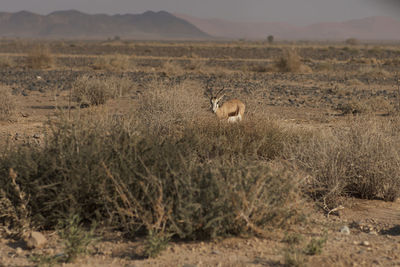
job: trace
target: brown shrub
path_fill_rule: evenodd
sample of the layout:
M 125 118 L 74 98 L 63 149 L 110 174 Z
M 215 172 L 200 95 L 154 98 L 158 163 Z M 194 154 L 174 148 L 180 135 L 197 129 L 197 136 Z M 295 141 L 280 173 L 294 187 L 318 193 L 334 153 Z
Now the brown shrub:
M 15 64 L 14 60 L 9 56 L 4 56 L 0 57 L 0 68 L 6 68 L 13 67 Z
M 337 207 L 341 202 L 343 197 L 350 196 L 368 199 L 381 199 L 393 201 L 400 195 L 400 170 L 399 139 L 397 133 L 400 124 L 398 119 L 391 121 L 379 121 L 375 119 L 356 118 L 349 122 L 346 128 L 327 130 L 317 133 L 308 141 L 296 147 L 296 158 L 298 166 L 303 167 L 310 176 L 306 190 L 314 198 L 330 208 Z
M 275 70 L 275 68 L 273 67 L 259 64 L 255 64 L 249 67 L 246 66 L 250 71 L 255 72 L 263 73 L 264 72 L 271 72 Z
M 1 85 L 0 86 L 0 120 L 8 120 L 12 117 L 15 112 L 16 108 L 16 104 L 14 98 L 11 93 L 11 89 L 5 86 Z
M 177 61 L 167 60 L 160 65 L 160 70 L 166 73 L 171 74 L 180 75 L 184 73 L 185 71 L 183 68 Z
M 182 83 L 172 85 L 168 83 L 156 81 L 153 81 L 147 85 L 146 89 L 140 97 L 139 102 L 138 111 L 143 121 L 148 128 L 156 132 L 166 132 L 175 131 L 179 128 L 183 130 L 183 126 L 188 122 L 193 121 L 204 115 L 207 110 L 208 100 L 204 98 L 202 92 L 203 85 L 199 83 L 186 81 Z
M 94 220 L 116 229 L 122 229 L 133 237 L 155 231 L 161 235 L 167 234 L 186 239 L 205 239 L 223 236 L 253 233 L 263 235 L 269 227 L 285 227 L 301 220 L 301 206 L 297 183 L 292 174 L 283 168 L 271 169 L 266 160 L 258 160 L 251 151 L 259 146 L 260 139 L 269 140 L 275 152 L 276 138 L 266 138 L 263 132 L 270 124 L 252 132 L 256 124 L 249 125 L 237 124 L 231 128 L 226 124 L 199 124 L 195 121 L 182 126 L 188 130 L 181 136 L 145 132 L 135 121 L 138 116 L 137 111 L 116 121 L 111 114 L 104 116 L 92 110 L 68 119 L 52 120 L 48 126 L 49 131 L 44 146 L 26 144 L 4 152 L 0 160 L 0 186 L 7 193 L 6 197 L 15 205 L 20 200 L 13 194 L 7 172 L 10 168 L 15 168 L 22 191 L 31 196 L 27 205 L 35 225 L 45 228 L 53 228 L 60 219 L 65 218 L 71 213 L 76 214 L 86 221 Z M 201 147 L 208 142 L 213 144 L 212 150 Z M 234 135 L 236 139 L 233 144 L 229 138 Z M 270 132 L 279 132 L 277 127 Z M 242 139 L 244 144 L 238 149 Z M 247 134 L 253 135 L 244 140 Z M 178 87 L 175 91 L 184 90 Z M 220 151 L 217 156 L 214 151 Z
M 92 68 L 96 70 L 119 71 L 135 70 L 136 66 L 129 56 L 125 55 L 118 54 L 114 55 L 109 55 L 98 57 L 96 59 L 92 66 Z
M 381 67 L 377 66 L 376 66 L 364 65 L 366 66 L 361 66 L 359 69 L 359 73 L 363 75 L 366 75 L 370 77 L 377 78 L 383 78 L 390 77 L 390 73 Z
M 311 72 L 311 68 L 302 64 L 301 59 L 301 58 L 296 51 L 297 50 L 289 49 L 283 51 L 283 56 L 277 60 L 274 64 L 275 69 L 279 72 L 295 72 L 293 73 L 303 72 L 308 73 L 306 72 Z
M 76 80 L 73 85 L 72 93 L 76 101 L 81 104 L 88 105 L 98 105 L 105 104 L 109 99 L 123 96 L 129 92 L 132 87 L 132 83 L 130 79 L 111 76 L 112 77 L 104 77 L 102 78 L 94 76 L 87 75 L 83 75 Z
M 343 103 L 339 103 L 336 109 L 342 112 L 343 115 L 352 114 L 368 113 L 369 112 L 369 108 L 364 101 L 354 100 L 353 99 Z
M 326 62 L 322 62 L 317 65 L 316 68 L 317 71 L 326 72 L 330 72 L 334 70 L 334 66 L 331 62 L 325 61 Z
M 41 69 L 48 68 L 52 67 L 54 62 L 54 58 L 48 46 L 44 45 L 38 45 L 29 51 L 29 52 L 26 57 L 26 63 L 27 67 L 35 69 Z
M 384 61 L 383 65 L 392 66 L 396 66 L 396 67 L 400 66 L 400 57 L 395 57 L 397 58 L 387 59 Z
M 358 45 L 360 43 L 358 39 L 354 38 L 349 38 L 345 40 L 345 43 L 349 45 Z

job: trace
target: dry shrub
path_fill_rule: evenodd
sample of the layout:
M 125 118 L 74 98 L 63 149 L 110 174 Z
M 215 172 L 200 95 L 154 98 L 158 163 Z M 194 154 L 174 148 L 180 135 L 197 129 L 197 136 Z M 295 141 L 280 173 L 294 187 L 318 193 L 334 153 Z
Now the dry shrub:
M 370 53 L 374 55 L 380 55 L 385 51 L 383 47 L 379 46 L 375 46 L 373 47 L 369 49 L 368 48 L 368 53 Z
M 189 63 L 187 64 L 186 69 L 191 71 L 204 72 L 205 72 L 206 68 L 206 65 L 204 60 L 198 59 L 191 59 Z
M 373 58 L 368 58 L 363 57 L 359 58 L 353 58 L 348 62 L 351 64 L 360 64 L 373 65 L 377 65 L 379 63 L 378 60 L 379 59 Z
M 169 61 L 165 61 L 162 65 L 161 63 L 160 70 L 162 71 L 169 74 L 181 75 L 182 74 L 185 72 L 182 66 L 176 61 L 168 60 Z
M 359 45 L 360 43 L 360 41 L 358 39 L 354 38 L 349 38 L 345 40 L 345 43 L 349 45 Z
M 382 68 L 383 67 L 366 65 L 367 66 L 361 66 L 359 70 L 359 73 L 373 78 L 383 78 L 390 77 L 390 73 Z
M 248 233 L 266 234 L 269 227 L 283 227 L 298 222 L 301 214 L 296 183 L 291 174 L 283 169 L 272 171 L 265 160 L 257 160 L 258 156 L 235 148 L 241 142 L 237 141 L 231 149 L 230 131 L 234 131 L 238 141 L 250 132 L 250 126 L 236 125 L 237 129 L 230 129 L 226 124 L 221 127 L 216 124 L 201 125 L 191 124 L 184 136 L 163 135 L 159 132 L 149 133 L 136 121 L 137 113 L 116 120 L 112 114 L 102 115 L 94 112 L 71 120 L 64 119 L 53 120 L 47 128 L 51 131 L 45 138 L 43 147 L 28 144 L 5 151 L 0 159 L 0 187 L 9 193 L 12 185 L 6 171 L 15 167 L 22 190 L 30 196 L 28 206 L 35 224 L 41 227 L 54 228 L 58 221 L 70 214 L 76 214 L 84 220 L 97 221 L 135 236 L 151 233 L 166 234 L 186 239 L 203 239 Z M 210 151 L 202 147 L 211 136 L 210 131 L 217 141 L 213 141 L 214 151 L 222 151 L 217 158 L 210 155 Z M 245 147 L 258 147 L 258 137 Z M 271 144 L 276 139 L 270 138 Z
M 54 58 L 48 46 L 44 45 L 38 45 L 29 51 L 26 57 L 26 63 L 27 67 L 35 69 L 40 69 L 49 68 L 53 66 L 54 62 Z
M 15 64 L 15 63 L 12 57 L 8 56 L 1 56 L 0 59 L 0 68 L 9 68 L 14 66 Z
M 395 111 L 395 107 L 389 100 L 384 97 L 380 96 L 378 96 L 369 99 L 365 101 L 365 105 L 367 106 L 370 112 L 375 113 L 391 114 L 392 113 Z
M 11 119 L 16 110 L 16 105 L 15 100 L 11 93 L 11 89 L 10 88 L 6 86 L 0 85 L 0 120 L 7 120 Z
M 395 106 L 388 100 L 381 96 L 378 96 L 364 100 L 352 99 L 346 102 L 338 104 L 336 109 L 341 111 L 343 115 L 352 114 L 368 114 L 372 113 L 389 114 L 395 112 Z
M 72 93 L 76 101 L 82 105 L 98 105 L 105 104 L 109 99 L 114 98 L 120 97 L 126 95 L 130 91 L 132 87 L 132 83 L 130 79 L 112 76 L 110 77 L 100 77 L 88 75 L 84 75 L 77 78 L 73 85 Z
M 97 70 L 101 70 L 114 71 L 114 72 L 132 70 L 136 69 L 136 66 L 129 56 L 125 55 L 117 54 L 115 55 L 110 55 L 98 57 L 96 59 L 92 66 L 93 69 Z
M 195 139 L 197 143 L 193 149 L 196 149 L 198 155 L 212 159 L 222 157 L 234 158 L 239 157 L 246 157 L 261 160 L 272 160 L 283 156 L 285 145 L 291 143 L 296 142 L 298 133 L 294 134 L 290 131 L 285 129 L 274 121 L 265 118 L 263 117 L 248 117 L 240 123 L 235 124 L 231 124 L 211 118 L 206 118 L 193 124 L 189 124 L 184 131 L 183 139 L 187 138 L 202 137 Z
M 358 79 L 356 78 L 352 78 L 347 80 L 346 80 L 345 84 L 351 86 L 360 86 L 364 85 L 364 83 Z
M 265 72 L 271 72 L 275 71 L 275 68 L 272 66 L 267 66 L 260 64 L 254 64 L 250 66 L 245 65 L 245 70 L 243 71 L 251 70 L 249 71 L 262 73 Z
M 400 57 L 395 57 L 397 58 L 386 59 L 383 64 L 384 65 L 389 66 L 393 66 L 397 67 L 400 66 Z
M 333 62 L 325 61 L 323 62 L 322 62 L 318 64 L 317 63 L 316 69 L 317 71 L 326 72 L 330 72 L 334 70 L 334 65 L 331 63 Z
M 389 201 L 395 200 L 400 195 L 400 163 L 398 130 L 399 126 L 399 120 L 389 121 L 379 121 L 375 119 L 356 118 L 349 122 L 347 129 L 327 130 L 317 133 L 308 141 L 295 148 L 297 164 L 303 168 L 310 176 L 306 190 L 313 198 L 324 203 L 326 208 L 333 208 L 341 204 L 342 198 L 351 196 L 368 199 L 383 199 Z
M 146 89 L 140 97 L 139 102 L 138 111 L 144 123 L 151 131 L 163 133 L 171 133 L 179 129 L 183 129 L 184 125 L 191 121 L 197 120 L 199 117 L 204 116 L 208 102 L 203 96 L 203 89 L 204 85 L 196 82 L 187 81 L 177 84 L 172 84 L 167 82 L 153 81 L 148 84 Z
M 4 235 L 4 236 L 16 238 L 22 238 L 27 237 L 28 233 L 31 228 L 31 223 L 29 215 L 30 215 L 27 207 L 28 203 L 28 196 L 21 189 L 17 182 L 17 178 L 18 174 L 11 168 L 10 168 L 8 177 L 11 182 L 11 187 L 13 194 L 13 196 L 8 195 L 3 189 L 0 189 L 0 236 Z
M 284 72 L 305 73 L 312 72 L 311 68 L 307 66 L 302 64 L 301 59 L 296 50 L 292 49 L 288 49 L 283 51 L 283 56 L 277 60 L 274 64 L 275 69 L 279 72 Z
M 337 110 L 341 111 L 343 115 L 353 114 L 368 113 L 370 112 L 370 109 L 367 104 L 363 101 L 351 99 L 351 100 L 348 101 L 343 103 L 339 103 L 336 108 Z

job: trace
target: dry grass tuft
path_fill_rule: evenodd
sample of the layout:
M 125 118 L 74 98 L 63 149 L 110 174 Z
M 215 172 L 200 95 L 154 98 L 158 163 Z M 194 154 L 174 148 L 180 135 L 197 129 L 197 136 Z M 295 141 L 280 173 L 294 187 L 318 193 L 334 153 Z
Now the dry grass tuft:
M 317 71 L 324 72 L 330 72 L 334 71 L 334 64 L 330 61 L 324 61 L 317 64 L 316 69 Z
M 72 93 L 76 101 L 82 105 L 101 105 L 106 103 L 110 99 L 124 96 L 130 91 L 132 87 L 132 83 L 130 79 L 126 78 L 122 78 L 113 76 L 109 77 L 99 77 L 88 75 L 83 75 L 76 80 L 73 85 L 73 89 Z
M 169 60 L 164 62 L 163 62 L 160 67 L 160 70 L 168 74 L 182 75 L 185 71 L 181 65 L 176 61 Z
M 15 113 L 16 109 L 16 104 L 14 98 L 11 93 L 11 89 L 5 86 L 0 85 L 0 121 L 3 120 L 10 120 Z
M 147 85 L 146 89 L 140 97 L 139 101 L 138 112 L 141 116 L 145 125 L 152 131 L 161 133 L 175 131 L 179 129 L 183 130 L 185 124 L 198 119 L 206 114 L 208 102 L 203 96 L 202 91 L 203 85 L 196 82 L 185 81 L 179 84 L 172 85 L 164 82 L 154 81 Z
M 383 67 L 376 66 L 364 65 L 366 66 L 361 66 L 358 72 L 363 75 L 365 75 L 374 78 L 386 78 L 391 76 L 389 72 L 382 68 Z
M 11 200 L 3 189 L 0 189 L 0 233 L 10 237 L 15 237 L 22 238 L 27 237 L 30 230 L 31 226 L 30 214 L 28 210 L 28 198 L 25 192 L 21 190 L 20 186 L 17 184 L 16 180 L 18 175 L 11 167 L 9 171 L 9 176 L 14 194 L 16 196 L 15 199 Z
M 36 46 L 30 50 L 26 57 L 26 63 L 27 67 L 35 69 L 43 69 L 52 67 L 54 63 L 54 58 L 51 52 L 49 47 L 45 45 L 38 45 Z
M 9 68 L 14 66 L 15 64 L 15 63 L 12 57 L 8 56 L 1 56 L 0 59 L 0 68 Z
M 302 64 L 301 59 L 296 50 L 292 49 L 288 49 L 283 51 L 283 56 L 277 60 L 274 64 L 275 69 L 279 72 L 286 72 L 303 73 L 307 73 L 312 72 L 311 68 L 307 66 Z
M 360 118 L 354 118 L 349 123 L 347 129 L 327 130 L 315 134 L 313 138 L 297 147 L 295 152 L 298 165 L 303 167 L 310 175 L 306 191 L 327 208 L 336 208 L 344 198 L 350 196 L 368 199 L 383 199 L 389 201 L 395 200 L 400 194 L 400 180 L 399 176 L 400 170 L 399 140 L 397 133 L 400 125 L 398 120 L 382 122 L 376 119 Z
M 346 102 L 339 104 L 336 109 L 342 112 L 343 115 L 354 114 L 352 115 L 359 114 L 371 114 L 375 113 L 384 114 L 390 114 L 394 113 L 396 109 L 395 105 L 388 100 L 383 97 L 378 96 L 376 97 L 365 100 L 352 99 Z
M 400 57 L 395 57 L 397 58 L 386 59 L 383 64 L 384 65 L 389 66 L 393 66 L 397 67 L 400 66 Z
M 349 38 L 345 40 L 345 43 L 348 45 L 353 45 L 353 46 L 361 44 L 360 43 L 360 41 L 358 39 L 354 38 Z
M 131 71 L 137 69 L 137 67 L 134 63 L 129 56 L 125 55 L 117 54 L 115 55 L 110 55 L 98 57 L 96 59 L 92 66 L 93 70 L 104 70 L 116 72 L 121 71 Z

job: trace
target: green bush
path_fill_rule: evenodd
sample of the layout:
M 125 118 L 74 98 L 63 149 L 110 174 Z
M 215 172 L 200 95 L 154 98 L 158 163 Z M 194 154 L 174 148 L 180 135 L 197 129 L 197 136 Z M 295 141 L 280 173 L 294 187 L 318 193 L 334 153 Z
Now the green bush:
M 76 215 L 71 215 L 64 220 L 59 222 L 58 229 L 58 233 L 64 245 L 65 262 L 71 262 L 75 261 L 78 256 L 89 252 L 89 245 L 93 244 L 97 240 L 94 234 L 95 226 L 89 231 L 86 231 L 82 225 L 80 218 Z

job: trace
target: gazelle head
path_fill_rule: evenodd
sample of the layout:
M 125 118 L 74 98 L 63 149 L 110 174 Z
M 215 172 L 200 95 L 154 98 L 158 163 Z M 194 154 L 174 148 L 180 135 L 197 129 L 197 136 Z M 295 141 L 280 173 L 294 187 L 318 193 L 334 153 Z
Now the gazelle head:
M 213 96 L 210 98 L 211 108 L 214 113 L 216 113 L 216 112 L 220 107 L 220 103 L 221 99 L 225 96 L 223 95 L 219 97 Z
M 211 108 L 214 113 L 220 108 L 220 102 L 224 96 L 225 95 L 220 95 L 221 92 L 223 92 L 224 88 L 223 88 L 214 96 L 212 92 L 212 88 L 207 86 L 208 93 L 210 97 L 210 100 Z

